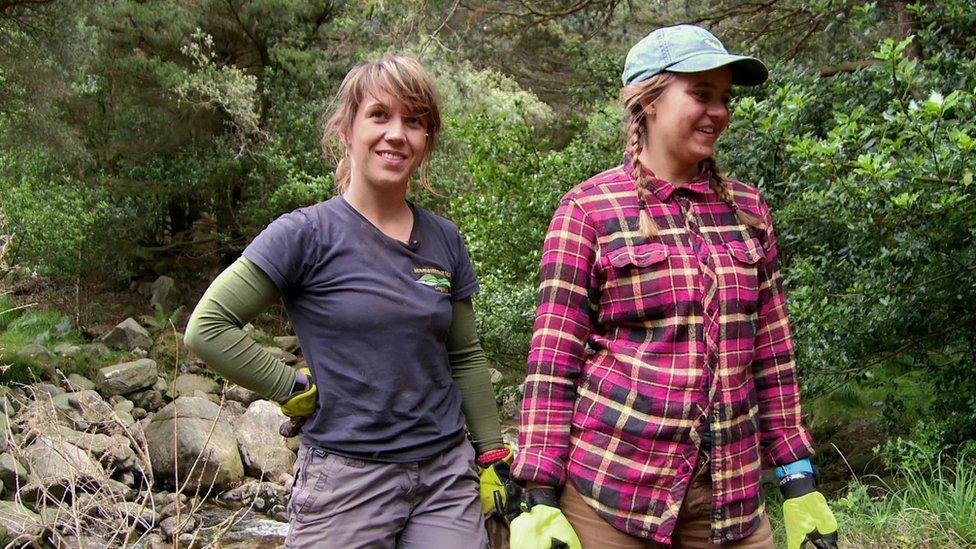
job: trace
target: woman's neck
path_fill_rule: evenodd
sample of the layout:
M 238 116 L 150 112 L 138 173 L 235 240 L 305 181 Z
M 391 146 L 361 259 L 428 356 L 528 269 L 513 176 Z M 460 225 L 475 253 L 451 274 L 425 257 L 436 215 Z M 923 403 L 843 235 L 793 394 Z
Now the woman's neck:
M 405 242 L 409 240 L 413 225 L 413 213 L 405 199 L 406 187 L 400 192 L 395 189 L 375 189 L 365 185 L 356 185 L 352 183 L 343 194 L 343 198 L 356 210 L 379 230 L 392 238 Z
M 390 220 L 401 218 L 405 213 L 410 211 L 406 201 L 406 184 L 402 188 L 380 189 L 365 183 L 352 180 L 343 195 L 344 199 L 371 222 Z
M 675 185 L 684 185 L 695 179 L 698 173 L 698 165 L 695 163 L 690 165 L 678 160 L 664 152 L 657 152 L 652 148 L 646 146 L 639 157 L 642 166 L 650 170 L 654 174 L 656 178 L 669 182 Z

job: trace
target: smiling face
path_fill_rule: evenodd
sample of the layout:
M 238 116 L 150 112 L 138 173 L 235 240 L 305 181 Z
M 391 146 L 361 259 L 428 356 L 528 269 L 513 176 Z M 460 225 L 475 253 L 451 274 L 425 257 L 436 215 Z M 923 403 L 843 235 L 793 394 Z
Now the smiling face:
M 409 112 L 403 103 L 387 93 L 378 91 L 366 94 L 355 114 L 352 124 L 345 138 L 351 164 L 350 185 L 367 185 L 384 189 L 405 188 L 411 176 L 417 169 L 424 157 L 428 142 L 427 129 L 423 118 L 417 114 Z
M 698 163 L 713 155 L 716 141 L 728 125 L 730 116 L 728 106 L 731 95 L 731 71 L 725 67 L 699 73 L 674 73 L 674 77 L 658 98 L 644 107 L 649 151 L 668 159 L 672 163 L 693 174 L 697 172 Z

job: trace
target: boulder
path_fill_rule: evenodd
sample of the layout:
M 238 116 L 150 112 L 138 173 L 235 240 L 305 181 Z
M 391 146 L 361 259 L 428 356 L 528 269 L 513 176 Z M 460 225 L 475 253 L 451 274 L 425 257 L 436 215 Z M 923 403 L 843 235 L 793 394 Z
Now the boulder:
M 18 350 L 18 355 L 30 358 L 36 360 L 45 361 L 53 358 L 53 354 L 48 349 L 42 345 L 36 344 L 28 344 Z
M 14 492 L 26 483 L 27 471 L 19 461 L 11 453 L 0 454 L 0 481 L 7 490 Z
M 101 434 L 75 431 L 65 426 L 58 426 L 45 430 L 42 434 L 51 438 L 65 441 L 88 452 L 95 458 L 101 461 L 105 466 L 109 466 L 135 459 L 135 453 L 129 444 L 128 440 L 120 436 L 112 436 Z
M 91 390 L 95 390 L 96 386 L 95 383 L 87 378 L 76 373 L 72 373 L 67 376 L 67 385 L 72 391 Z
M 156 479 L 173 484 L 178 471 L 180 488 L 192 492 L 198 489 L 207 490 L 212 482 L 215 490 L 224 490 L 237 484 L 243 479 L 244 473 L 234 428 L 225 418 L 217 405 L 204 398 L 183 396 L 177 399 L 158 412 L 145 428 L 145 435 L 151 458 L 151 463 Z
M 53 350 L 56 355 L 64 357 L 72 356 L 78 354 L 82 349 L 80 346 L 69 343 L 61 343 L 56 345 Z
M 181 297 L 174 280 L 170 277 L 166 276 L 160 276 L 150 285 L 150 303 L 154 306 L 160 306 L 166 313 L 174 310 L 180 305 Z
M 224 393 L 226 400 L 239 402 L 245 406 L 248 406 L 252 403 L 262 398 L 260 395 L 254 392 L 235 384 L 228 386 Z
M 294 353 L 301 347 L 297 336 L 276 336 L 274 340 L 275 345 L 285 351 L 290 353 Z
M 17 502 L 9 501 L 0 501 L 0 543 L 6 544 L 15 539 L 19 540 L 16 546 L 30 546 L 30 540 L 39 539 L 44 530 L 41 521 L 40 516 Z
M 147 330 L 140 325 L 135 319 L 129 317 L 120 323 L 107 333 L 101 337 L 101 341 L 106 345 L 111 348 L 122 350 L 132 350 L 138 347 L 148 349 L 152 344 L 152 339 Z
M 295 454 L 287 446 L 286 439 L 279 434 L 279 426 L 288 419 L 281 411 L 278 405 L 266 400 L 258 400 L 250 405 L 245 413 L 236 423 L 239 447 L 247 475 L 276 481 L 282 476 L 290 473 L 296 458 Z
M 109 356 L 113 353 L 106 345 L 100 342 L 94 342 L 80 347 L 83 355 L 90 357 L 104 358 Z
M 148 389 L 148 390 L 136 392 L 127 396 L 133 402 L 135 406 L 149 412 L 154 412 L 159 410 L 165 405 L 165 401 L 161 392 L 155 389 Z
M 33 488 L 44 487 L 54 498 L 61 498 L 69 486 L 97 486 L 106 476 L 100 464 L 96 461 L 84 450 L 63 440 L 39 435 L 25 451 L 30 482 Z
M 196 374 L 180 374 L 173 382 L 170 386 L 167 392 L 167 396 L 174 399 L 180 396 L 192 396 L 196 390 L 208 394 L 217 394 L 220 390 L 220 386 L 216 381 L 211 378 Z
M 134 525 L 141 531 L 147 530 L 155 526 L 157 522 L 157 514 L 152 508 L 147 505 L 134 502 L 122 502 L 115 506 L 117 516 L 121 518 L 125 523 Z
M 99 369 L 95 381 L 97 389 L 105 396 L 118 395 L 126 395 L 152 386 L 156 381 L 158 374 L 156 362 L 150 359 L 140 359 L 134 361 L 121 363 Z

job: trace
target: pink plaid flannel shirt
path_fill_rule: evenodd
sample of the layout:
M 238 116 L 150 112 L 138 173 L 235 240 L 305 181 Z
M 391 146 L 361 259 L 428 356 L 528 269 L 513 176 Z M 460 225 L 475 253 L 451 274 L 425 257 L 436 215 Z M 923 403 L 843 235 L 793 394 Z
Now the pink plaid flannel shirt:
M 659 236 L 648 240 L 638 233 L 638 198 L 628 164 L 599 174 L 566 193 L 554 215 L 544 243 L 538 311 L 531 344 L 514 475 L 521 480 L 561 485 L 569 479 L 596 513 L 627 534 L 668 544 L 699 456 L 701 433 L 711 423 L 712 539 L 716 544 L 744 538 L 757 528 L 763 508 L 762 467 L 789 463 L 813 455 L 812 439 L 802 424 L 792 340 L 769 209 L 756 188 L 730 180 L 736 205 L 766 221 L 765 232 L 745 227 L 702 177 L 681 188 L 651 177 L 652 200 L 647 206 L 659 229 Z

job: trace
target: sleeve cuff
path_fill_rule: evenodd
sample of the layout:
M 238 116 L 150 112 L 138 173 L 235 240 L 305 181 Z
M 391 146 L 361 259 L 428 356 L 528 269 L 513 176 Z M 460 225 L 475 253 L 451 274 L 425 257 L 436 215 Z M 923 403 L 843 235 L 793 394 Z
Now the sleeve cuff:
M 524 482 L 536 482 L 556 486 L 563 486 L 566 481 L 566 465 L 563 460 L 555 459 L 532 452 L 521 452 L 516 455 L 513 465 L 512 476 Z
M 811 457 L 815 453 L 811 436 L 806 430 L 802 429 L 791 435 L 783 435 L 775 442 L 767 446 L 764 452 L 764 456 L 767 466 L 772 467 L 778 467 L 790 464 Z

